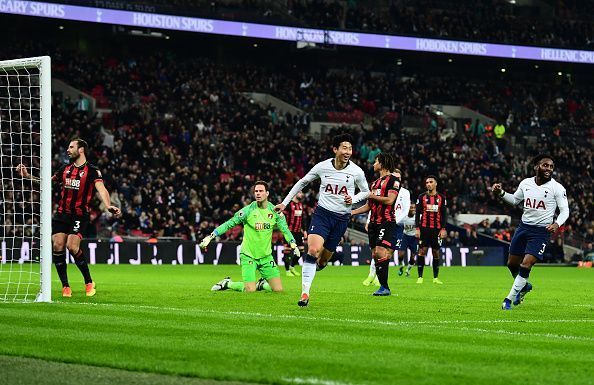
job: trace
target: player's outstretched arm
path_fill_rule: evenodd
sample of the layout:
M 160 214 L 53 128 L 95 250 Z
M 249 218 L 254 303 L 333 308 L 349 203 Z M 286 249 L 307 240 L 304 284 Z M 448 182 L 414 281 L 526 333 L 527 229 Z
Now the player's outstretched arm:
M 203 239 L 199 244 L 200 249 L 205 249 L 210 243 L 214 239 L 221 236 L 234 227 L 240 224 L 243 224 L 249 213 L 248 207 L 245 207 L 235 213 L 234 216 L 219 226 L 210 234 Z
M 498 183 L 493 184 L 491 189 L 495 196 L 501 199 L 506 203 L 510 205 L 515 206 L 522 202 L 524 200 L 523 191 L 521 188 L 521 183 L 520 185 L 514 194 L 510 194 L 506 192 L 502 189 L 502 184 Z
M 370 210 L 369 204 L 367 202 L 366 204 L 356 209 L 351 212 L 351 215 L 356 215 L 366 213 Z
M 98 180 L 95 184 L 95 186 L 102 202 L 110 213 L 115 214 L 113 215 L 118 216 L 121 214 L 121 210 L 118 207 L 111 205 L 111 202 L 109 193 L 105 187 L 103 182 Z
M 297 193 L 301 191 L 306 186 L 313 181 L 319 178 L 320 163 L 318 163 L 302 178 L 296 183 L 281 203 L 274 206 L 274 212 L 281 213 L 290 202 Z
M 240 224 L 244 224 L 247 218 L 251 212 L 250 206 L 246 206 L 235 213 L 232 218 L 231 218 L 216 228 L 214 232 L 217 236 L 221 236 L 229 230 Z

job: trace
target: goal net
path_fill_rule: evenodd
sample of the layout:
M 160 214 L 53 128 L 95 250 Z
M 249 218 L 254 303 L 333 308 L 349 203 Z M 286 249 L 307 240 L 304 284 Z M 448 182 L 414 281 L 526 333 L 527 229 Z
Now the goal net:
M 0 302 L 51 302 L 51 137 L 51 69 L 49 56 L 4 61 L 0 61 L 0 240 L 1 249 L 0 278 Z M 15 170 L 19 164 L 25 165 L 32 178 L 24 178 Z

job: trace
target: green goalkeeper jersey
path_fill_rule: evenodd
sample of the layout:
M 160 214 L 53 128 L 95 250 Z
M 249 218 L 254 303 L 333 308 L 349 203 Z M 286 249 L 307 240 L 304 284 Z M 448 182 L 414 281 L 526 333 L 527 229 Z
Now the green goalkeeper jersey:
M 233 217 L 215 229 L 215 235 L 220 236 L 237 225 L 243 224 L 244 228 L 244 234 L 243 241 L 241 245 L 241 253 L 249 256 L 255 259 L 259 259 L 268 256 L 272 254 L 272 235 L 276 224 L 288 243 L 294 243 L 295 241 L 293 236 L 289 229 L 284 215 L 276 213 L 272 204 L 268 201 L 266 209 L 259 208 L 257 202 L 255 201 L 236 212 Z

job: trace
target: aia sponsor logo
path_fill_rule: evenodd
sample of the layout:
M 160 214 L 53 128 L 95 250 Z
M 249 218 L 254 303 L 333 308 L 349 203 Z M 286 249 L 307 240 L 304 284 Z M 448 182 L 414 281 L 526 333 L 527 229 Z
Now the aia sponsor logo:
M 324 190 L 324 192 L 337 195 L 348 195 L 348 191 L 346 186 L 342 185 L 342 186 L 337 185 L 327 184 Z
M 524 207 L 526 208 L 539 209 L 546 210 L 546 206 L 543 200 L 537 200 L 533 198 L 526 198 L 524 202 Z

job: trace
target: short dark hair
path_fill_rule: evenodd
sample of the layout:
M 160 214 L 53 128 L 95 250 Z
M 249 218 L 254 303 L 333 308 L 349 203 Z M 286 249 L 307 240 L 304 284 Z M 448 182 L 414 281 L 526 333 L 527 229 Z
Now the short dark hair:
M 533 166 L 537 166 L 543 159 L 551 159 L 554 163 L 554 159 L 551 155 L 547 154 L 540 154 L 533 158 L 532 163 Z
M 396 173 L 397 173 L 401 175 L 402 177 L 402 173 L 400 169 L 396 168 L 391 172 Z
M 382 165 L 382 168 L 388 170 L 389 172 L 393 172 L 396 168 L 396 162 L 394 157 L 390 154 L 385 153 L 381 153 L 377 155 L 377 157 L 378 162 Z
M 437 182 L 435 183 L 439 183 L 439 182 L 438 178 L 434 175 L 431 174 L 429 175 L 425 178 L 425 182 L 428 180 L 426 179 L 432 178 Z
M 84 140 L 80 138 L 75 138 L 70 141 L 72 142 L 76 142 L 78 147 L 79 148 L 83 148 L 83 151 L 85 155 L 87 154 L 88 150 L 89 147 L 87 142 Z
M 253 189 L 255 189 L 255 187 L 260 185 L 264 186 L 266 192 L 267 191 L 269 190 L 269 184 L 267 182 L 260 180 L 259 180 L 255 182 L 253 186 Z
M 334 148 L 339 148 L 341 143 L 346 142 L 350 143 L 351 145 L 354 143 L 354 139 L 351 134 L 345 133 L 344 134 L 340 134 L 333 137 L 332 142 L 333 149 Z

